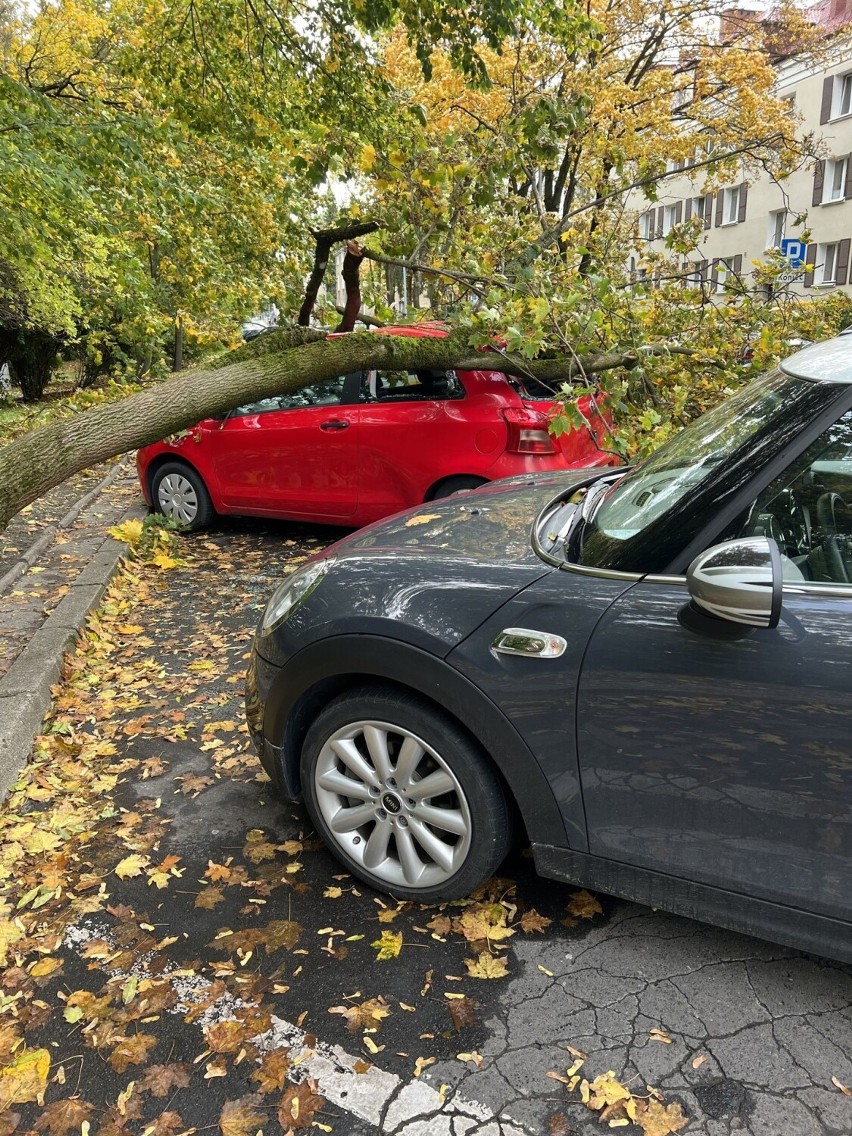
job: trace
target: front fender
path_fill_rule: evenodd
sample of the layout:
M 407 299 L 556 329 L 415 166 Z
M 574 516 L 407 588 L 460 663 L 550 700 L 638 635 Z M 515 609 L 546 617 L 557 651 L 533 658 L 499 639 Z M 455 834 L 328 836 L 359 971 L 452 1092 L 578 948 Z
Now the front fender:
M 530 749 L 497 705 L 444 660 L 407 643 L 370 635 L 352 634 L 319 639 L 296 653 L 282 667 L 273 667 L 257 656 L 250 671 L 248 701 L 263 704 L 262 731 L 266 770 L 290 797 L 300 794 L 299 762 L 303 740 L 313 718 L 330 699 L 349 687 L 374 680 L 385 681 L 421 694 L 451 714 L 478 740 L 496 765 L 519 807 L 528 834 L 535 842 L 567 846 L 566 828 L 550 786 Z

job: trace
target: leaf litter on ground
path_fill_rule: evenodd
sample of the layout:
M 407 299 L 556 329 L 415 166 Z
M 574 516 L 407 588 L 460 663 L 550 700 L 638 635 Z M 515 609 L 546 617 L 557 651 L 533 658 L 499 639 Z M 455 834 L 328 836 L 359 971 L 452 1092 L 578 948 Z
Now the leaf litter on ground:
M 261 1045 L 275 1012 L 302 1022 L 297 993 L 312 952 L 300 920 L 309 896 L 315 909 L 357 903 L 359 926 L 346 926 L 328 915 L 326 966 L 340 965 L 343 940 L 357 952 L 365 974 L 399 966 L 422 946 L 453 955 L 461 984 L 507 977 L 514 937 L 544 934 L 553 921 L 517 899 L 513 880 L 493 879 L 466 900 L 429 909 L 362 896 L 349 877 L 335 873 L 318 887 L 304 881 L 305 860 L 322 847 L 307 827 L 281 835 L 281 827 L 258 820 L 225 848 L 211 838 L 200 864 L 171 844 L 178 810 L 189 808 L 204 817 L 208 795 L 236 785 L 263 805 L 272 791 L 248 743 L 240 691 L 254 622 L 268 591 L 268 550 L 243 538 L 237 564 L 223 539 L 178 540 L 166 527 L 134 524 L 117 534 L 136 546 L 65 662 L 56 702 L 31 759 L 0 812 L 0 1132 L 82 1130 L 97 1117 L 97 1136 L 176 1136 L 198 1122 L 190 1112 L 205 1084 L 224 1084 L 225 1092 L 208 1122 L 224 1134 L 256 1133 L 273 1117 L 286 1129 L 327 1128 L 326 1102 L 309 1082 L 287 1080 L 295 1054 Z M 349 997 L 326 970 L 327 1012 L 363 1039 L 369 1054 L 385 1049 L 372 1039 L 395 1021 L 410 1020 L 409 1035 L 467 1037 L 479 1026 L 475 1000 L 463 990 L 433 995 L 434 969 L 395 972 L 403 997 L 381 990 Z M 206 580 L 207 617 L 178 624 L 188 580 Z M 459 1060 L 478 1068 L 484 1060 L 472 1045 L 449 1043 Z M 597 901 L 587 893 L 574 893 L 577 917 L 593 918 Z M 170 1038 L 175 1014 L 184 1018 L 188 1032 L 176 1056 Z M 437 1058 L 414 1054 L 407 1075 L 420 1076 Z M 242 603 L 251 614 L 236 637 L 229 621 Z M 286 551 L 292 557 L 318 543 L 312 537 Z M 426 1012 L 428 1029 L 416 1024 Z

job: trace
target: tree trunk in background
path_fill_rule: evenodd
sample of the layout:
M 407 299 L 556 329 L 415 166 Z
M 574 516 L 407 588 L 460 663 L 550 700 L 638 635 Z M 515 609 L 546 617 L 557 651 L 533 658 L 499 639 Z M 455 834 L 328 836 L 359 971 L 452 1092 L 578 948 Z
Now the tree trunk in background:
M 20 387 L 24 402 L 30 403 L 40 400 L 56 368 L 59 344 L 54 337 L 38 329 L 18 330 L 4 332 L 0 337 L 0 356 L 8 363 L 12 383 Z
M 173 371 L 176 372 L 183 370 L 183 357 L 184 339 L 185 331 L 182 317 L 178 315 L 175 321 L 174 352 Z

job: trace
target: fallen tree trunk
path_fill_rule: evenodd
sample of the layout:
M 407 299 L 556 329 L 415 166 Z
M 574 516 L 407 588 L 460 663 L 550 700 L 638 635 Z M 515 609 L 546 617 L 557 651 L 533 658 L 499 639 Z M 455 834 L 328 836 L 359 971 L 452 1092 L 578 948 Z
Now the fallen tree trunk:
M 27 504 L 77 472 L 116 455 L 133 450 L 249 402 L 294 391 L 306 385 L 346 373 L 382 367 L 392 369 L 485 369 L 555 381 L 636 363 L 634 355 L 616 354 L 570 359 L 566 356 L 531 363 L 506 354 L 471 350 L 466 333 L 453 333 L 444 338 L 401 337 L 365 332 L 329 337 L 323 332 L 300 328 L 267 333 L 204 370 L 186 371 L 126 399 L 87 410 L 20 436 L 0 449 L 0 530 Z

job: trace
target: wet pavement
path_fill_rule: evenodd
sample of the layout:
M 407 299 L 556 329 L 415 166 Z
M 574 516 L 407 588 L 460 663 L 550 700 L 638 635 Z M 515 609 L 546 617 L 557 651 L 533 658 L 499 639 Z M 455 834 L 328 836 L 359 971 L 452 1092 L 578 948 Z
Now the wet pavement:
M 32 769 L 7 806 L 3 848 L 18 845 L 13 868 L 6 859 L 1 942 L 9 951 L 2 987 L 8 1054 L 46 1051 L 51 1058 L 45 1105 L 14 1099 L 0 1115 L 0 1132 L 81 1131 L 168 1136 L 206 1130 L 236 1136 L 310 1129 L 344 1134 L 590 1136 L 625 1114 L 587 1107 L 581 1086 L 607 1074 L 641 1105 L 638 1122 L 617 1125 L 628 1136 L 705 1133 L 709 1136 L 851 1136 L 852 1100 L 840 1087 L 852 1085 L 852 968 L 536 877 L 522 847 L 472 901 L 430 908 L 395 902 L 348 877 L 316 838 L 301 806 L 278 801 L 247 743 L 242 711 L 243 676 L 255 623 L 276 582 L 337 531 L 244 520 L 180 540 L 182 567 L 132 564 L 66 668 L 66 684 Z M 467 965 L 483 955 L 505 960 L 505 977 L 474 978 Z M 493 938 L 475 938 L 465 911 L 496 928 Z M 376 957 L 382 935 L 390 936 L 392 958 Z M 43 848 L 36 829 L 61 836 Z

